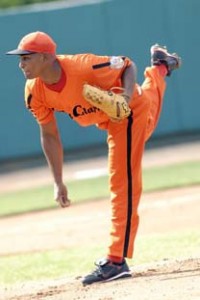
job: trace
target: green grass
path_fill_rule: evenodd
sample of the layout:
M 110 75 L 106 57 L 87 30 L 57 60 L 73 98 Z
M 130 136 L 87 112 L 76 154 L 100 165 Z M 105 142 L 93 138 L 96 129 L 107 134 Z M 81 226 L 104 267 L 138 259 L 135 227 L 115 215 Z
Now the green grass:
M 185 162 L 183 163 L 170 165 L 166 166 L 156 167 L 144 170 L 144 177 L 143 175 L 144 183 L 144 189 L 146 192 L 156 190 L 172 188 L 176 187 L 180 187 L 198 184 L 200 183 L 200 161 L 194 161 L 192 162 Z
M 143 236 L 139 236 L 136 243 L 135 256 L 135 260 L 136 264 L 147 263 L 153 261 L 157 261 L 165 259 L 170 259 L 179 258 L 177 259 L 192 257 L 196 257 L 200 255 L 200 236 L 198 231 L 192 230 L 193 231 L 188 231 L 169 233 L 163 234 L 155 234 Z
M 38 188 L 31 189 L 5 193 L 0 195 L 0 216 L 5 216 L 19 214 L 28 212 L 32 211 L 36 211 L 56 208 L 58 207 L 57 203 L 53 199 L 53 189 L 52 185 Z M 85 180 L 80 180 L 72 181 L 67 184 L 68 189 L 70 193 L 70 198 L 74 204 L 79 202 L 108 196 L 108 179 L 106 175 L 102 177 Z
M 144 192 L 148 192 L 158 190 L 192 185 L 200 183 L 200 161 L 195 162 L 190 162 L 167 166 L 145 169 L 143 173 Z M 52 186 L 46 186 L 44 187 L 0 194 L 0 216 L 4 216 L 23 213 L 31 211 L 35 211 L 56 208 L 58 204 L 53 201 L 53 191 Z M 73 203 L 105 197 L 109 197 L 108 182 L 108 176 L 104 176 L 85 180 L 78 180 L 72 181 L 67 184 L 69 192 L 69 195 Z
M 106 251 L 104 246 L 101 242 L 101 245 L 92 244 L 86 245 L 79 249 L 71 247 L 67 249 L 24 254 L 5 257 L 0 257 L 0 283 L 3 285 L 8 285 L 25 281 L 41 280 L 65 277 L 71 277 L 83 275 L 88 272 L 94 267 L 93 262 L 97 258 L 102 256 L 103 251 Z M 141 236 L 136 240 L 136 245 L 134 261 L 130 260 L 128 261 L 129 265 L 138 265 L 142 263 L 146 263 L 160 260 L 194 256 L 200 253 L 200 240 L 199 231 L 186 232 L 188 231 L 169 234 L 164 234 Z

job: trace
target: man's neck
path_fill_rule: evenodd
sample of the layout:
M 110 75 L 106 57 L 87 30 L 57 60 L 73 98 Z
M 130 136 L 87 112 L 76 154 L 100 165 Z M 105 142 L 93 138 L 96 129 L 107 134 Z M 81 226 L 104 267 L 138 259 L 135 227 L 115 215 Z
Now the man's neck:
M 46 68 L 41 77 L 40 77 L 43 82 L 48 85 L 55 84 L 59 81 L 61 77 L 62 71 L 61 67 L 58 61 L 56 60 L 47 68 Z
M 44 83 L 47 88 L 53 91 L 58 92 L 58 93 L 62 91 L 65 85 L 66 85 L 67 79 L 65 72 L 62 70 L 60 78 L 58 82 L 57 83 L 51 84 Z

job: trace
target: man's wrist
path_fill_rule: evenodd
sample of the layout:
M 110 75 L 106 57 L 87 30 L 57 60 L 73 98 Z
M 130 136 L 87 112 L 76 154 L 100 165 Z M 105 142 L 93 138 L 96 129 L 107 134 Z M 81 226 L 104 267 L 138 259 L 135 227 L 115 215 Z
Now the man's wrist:
M 129 103 L 131 97 L 129 95 L 125 94 L 123 94 L 123 96 L 127 103 Z
M 63 185 L 63 180 L 61 179 L 58 180 L 57 178 L 55 181 L 54 179 L 54 186 L 58 186 Z

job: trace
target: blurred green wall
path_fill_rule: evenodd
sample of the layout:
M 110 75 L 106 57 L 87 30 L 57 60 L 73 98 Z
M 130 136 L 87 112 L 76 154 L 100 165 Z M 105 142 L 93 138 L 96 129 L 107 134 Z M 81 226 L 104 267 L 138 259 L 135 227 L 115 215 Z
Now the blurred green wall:
M 105 1 L 86 1 L 85 5 L 70 7 L 59 7 L 58 4 L 41 6 L 35 6 L 31 10 L 30 7 L 0 11 L 0 32 L 1 38 L 0 51 L 1 73 L 0 147 L 0 159 L 17 158 L 41 153 L 38 126 L 32 116 L 24 107 L 24 78 L 18 67 L 18 58 L 5 56 L 5 52 L 16 47 L 21 37 L 30 32 L 38 30 L 48 32 L 58 44 L 58 53 L 77 53 L 90 52 L 102 55 L 127 55 L 136 62 L 138 69 L 138 81 L 142 84 L 144 67 L 150 64 L 150 55 L 149 50 L 151 45 L 157 42 L 168 46 L 169 51 L 175 51 L 181 55 L 183 62 L 182 68 L 178 71 L 174 72 L 172 77 L 166 79 L 168 87 L 166 92 L 163 110 L 159 124 L 154 136 L 160 136 L 178 133 L 200 131 L 200 103 L 199 94 L 200 88 L 198 72 L 200 59 L 200 39 L 199 35 L 200 17 L 200 0 L 152 0 L 119 0 Z M 87 128 L 81 128 L 66 115 L 58 114 L 58 121 L 61 132 L 62 141 L 65 149 L 75 149 L 90 145 L 97 145 L 106 141 L 106 132 L 95 129 L 95 126 Z

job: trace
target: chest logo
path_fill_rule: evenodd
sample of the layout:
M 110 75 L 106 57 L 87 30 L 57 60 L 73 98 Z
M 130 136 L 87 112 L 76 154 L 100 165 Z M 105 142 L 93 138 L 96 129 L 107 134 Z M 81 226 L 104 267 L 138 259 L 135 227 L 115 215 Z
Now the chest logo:
M 96 112 L 100 111 L 100 109 L 95 107 L 86 108 L 80 105 L 78 105 L 74 106 L 74 107 L 71 114 L 68 115 L 72 118 L 72 119 L 78 117 L 84 116 L 92 113 L 96 113 Z

